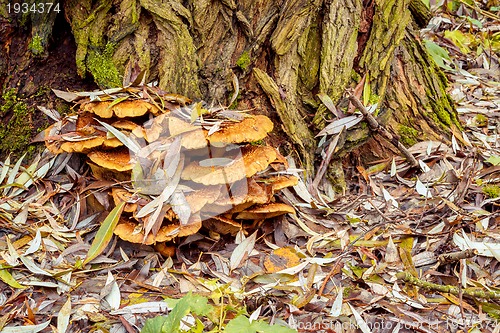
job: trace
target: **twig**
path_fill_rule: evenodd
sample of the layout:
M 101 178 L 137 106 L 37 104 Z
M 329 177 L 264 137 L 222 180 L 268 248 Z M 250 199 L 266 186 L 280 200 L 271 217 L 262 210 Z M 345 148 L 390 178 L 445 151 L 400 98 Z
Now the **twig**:
M 317 189 L 321 180 L 323 177 L 334 155 L 335 150 L 339 145 L 339 141 L 341 141 L 341 145 L 343 145 L 345 138 L 345 128 L 342 129 L 338 135 L 333 138 L 327 148 L 325 157 L 322 161 L 319 168 L 314 180 L 312 184 L 312 189 Z
M 318 296 L 322 296 L 325 288 L 329 280 L 336 274 L 336 270 L 340 267 L 341 264 L 343 264 L 340 259 L 341 259 L 349 254 L 351 249 L 352 249 L 357 242 L 361 239 L 369 232 L 370 232 L 381 225 L 380 224 L 376 224 L 370 228 L 364 233 L 360 235 L 355 239 L 351 242 L 348 245 L 336 259 L 337 259 L 335 264 L 329 272 L 325 277 L 321 286 L 317 292 Z
M 390 219 L 384 215 L 384 213 L 377 207 L 376 206 L 370 199 L 367 199 L 367 200 L 370 204 L 381 217 L 386 221 L 391 221 L 391 219 Z
M 467 250 L 449 253 L 446 253 L 439 255 L 438 260 L 440 264 L 444 264 L 454 262 L 463 259 L 471 258 L 477 255 L 477 250 L 473 249 L 467 249 Z
M 397 279 L 398 279 L 425 289 L 448 293 L 458 296 L 460 293 L 460 288 L 456 286 L 446 285 L 441 285 L 421 280 L 415 277 L 411 273 L 405 272 L 400 272 L 396 274 Z M 489 290 L 474 288 L 462 288 L 461 291 L 463 296 L 474 298 L 493 299 L 497 300 L 500 299 L 500 291 Z
M 401 153 L 405 156 L 407 160 L 411 165 L 413 167 L 417 167 L 419 166 L 418 162 L 415 158 L 402 144 L 402 143 L 381 125 L 377 121 L 367 110 L 357 97 L 353 94 L 351 90 L 348 90 L 348 98 L 355 107 L 360 111 L 367 121 L 371 130 L 379 133 L 390 142 L 399 149 Z

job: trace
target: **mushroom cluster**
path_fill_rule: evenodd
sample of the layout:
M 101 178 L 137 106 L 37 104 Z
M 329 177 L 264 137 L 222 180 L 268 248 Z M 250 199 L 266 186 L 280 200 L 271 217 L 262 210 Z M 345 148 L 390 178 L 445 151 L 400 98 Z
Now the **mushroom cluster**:
M 202 103 L 193 103 L 185 97 L 165 93 L 158 89 L 149 88 L 141 90 L 93 95 L 92 100 L 86 95 L 77 102 L 80 106 L 76 115 L 66 117 L 45 130 L 45 144 L 52 153 L 82 153 L 86 155 L 94 178 L 104 180 L 116 180 L 116 185 L 111 188 L 110 195 L 115 205 L 124 204 L 120 219 L 114 231 L 120 238 L 133 243 L 153 244 L 196 233 L 202 227 L 220 234 L 236 234 L 239 230 L 256 227 L 265 219 L 288 213 L 294 213 L 294 209 L 287 204 L 275 202 L 274 194 L 286 187 L 295 185 L 298 179 L 286 173 L 286 159 L 274 148 L 264 143 L 264 139 L 273 128 L 273 123 L 268 117 L 220 108 L 208 108 Z

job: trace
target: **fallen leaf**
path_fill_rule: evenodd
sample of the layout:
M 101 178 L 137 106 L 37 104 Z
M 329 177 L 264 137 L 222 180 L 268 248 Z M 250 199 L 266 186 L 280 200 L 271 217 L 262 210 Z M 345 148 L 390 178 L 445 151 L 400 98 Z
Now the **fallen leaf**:
M 93 241 L 85 259 L 82 265 L 85 265 L 98 256 L 106 247 L 111 239 L 114 230 L 117 224 L 122 213 L 124 207 L 126 203 L 122 202 L 112 210 L 103 222 L 96 235 Z
M 25 287 L 17 282 L 7 269 L 0 269 L 0 280 L 1 280 L 10 286 L 14 288 L 21 289 L 25 288 Z
M 69 296 L 67 300 L 61 308 L 57 316 L 57 332 L 60 333 L 65 333 L 67 330 L 69 324 L 72 307 L 71 302 L 71 297 Z
M 47 321 L 41 324 L 35 325 L 18 326 L 14 327 L 4 327 L 1 332 L 2 333 L 36 333 L 41 331 L 48 327 L 50 323 L 50 320 Z
M 239 244 L 233 251 L 230 258 L 230 269 L 231 271 L 239 267 L 242 262 L 247 258 L 254 248 L 257 232 L 255 232 L 250 236 L 248 237 Z
M 24 256 L 20 256 L 20 260 L 22 261 L 24 265 L 28 270 L 34 274 L 46 275 L 47 276 L 52 276 L 52 274 L 51 274 L 37 266 L 32 260 Z

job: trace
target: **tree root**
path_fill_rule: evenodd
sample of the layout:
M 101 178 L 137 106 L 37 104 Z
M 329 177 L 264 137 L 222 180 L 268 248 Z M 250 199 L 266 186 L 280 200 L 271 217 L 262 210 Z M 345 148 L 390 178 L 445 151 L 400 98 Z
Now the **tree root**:
M 364 106 L 359 99 L 355 97 L 352 91 L 348 91 L 348 97 L 352 104 L 362 113 L 364 117 L 367 121 L 369 126 L 372 131 L 377 132 L 399 149 L 400 151 L 405 157 L 412 167 L 418 167 L 419 163 L 411 153 L 404 147 L 400 141 L 381 125 L 377 121 L 368 111 Z

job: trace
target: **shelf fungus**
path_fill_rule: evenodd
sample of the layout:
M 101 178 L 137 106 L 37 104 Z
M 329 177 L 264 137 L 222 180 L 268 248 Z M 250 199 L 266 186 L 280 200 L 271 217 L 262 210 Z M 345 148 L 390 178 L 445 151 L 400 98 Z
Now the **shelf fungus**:
M 124 207 L 114 232 L 119 238 L 132 243 L 153 244 L 173 241 L 177 238 L 196 234 L 202 227 L 211 234 L 235 234 L 239 231 L 247 232 L 265 219 L 294 212 L 293 206 L 276 202 L 275 194 L 284 188 L 296 185 L 299 179 L 286 174 L 287 160 L 273 147 L 266 144 L 266 137 L 273 129 L 273 122 L 265 115 L 253 115 L 222 108 L 209 108 L 202 102 L 190 104 L 190 100 L 181 96 L 168 94 L 154 87 L 147 87 L 115 89 L 113 93 L 96 92 L 76 94 L 74 99 L 80 106 L 78 113 L 62 119 L 44 132 L 44 140 L 51 153 L 82 153 L 91 168 L 92 175 L 99 180 L 114 183 L 109 191 L 109 204 L 103 206 L 116 206 L 124 202 Z
M 81 107 L 81 111 L 86 111 L 92 113 L 101 118 L 111 118 L 116 117 L 118 118 L 139 117 L 147 114 L 160 115 L 163 111 L 153 104 L 143 100 L 125 100 L 117 103 L 109 101 L 101 102 L 91 102 L 83 103 Z
M 111 150 L 94 150 L 88 153 L 87 155 L 90 160 L 97 165 L 102 167 L 106 169 L 118 171 L 120 172 L 125 171 L 131 171 L 133 167 L 133 163 L 131 161 L 129 150 L 123 147 Z
M 241 150 L 231 155 L 223 160 L 209 159 L 197 162 L 193 162 L 185 167 L 181 175 L 183 179 L 192 181 L 206 185 L 212 185 L 232 183 L 242 179 L 251 177 L 260 171 L 266 169 L 268 165 L 276 159 L 276 153 L 274 148 L 267 146 L 250 146 L 241 147 Z
M 211 142 L 230 143 L 237 143 L 254 142 L 262 140 L 266 137 L 268 133 L 272 131 L 274 126 L 272 122 L 268 117 L 261 115 L 252 116 L 246 117 L 240 122 L 229 123 L 221 128 L 220 130 L 208 136 L 208 140 Z

